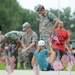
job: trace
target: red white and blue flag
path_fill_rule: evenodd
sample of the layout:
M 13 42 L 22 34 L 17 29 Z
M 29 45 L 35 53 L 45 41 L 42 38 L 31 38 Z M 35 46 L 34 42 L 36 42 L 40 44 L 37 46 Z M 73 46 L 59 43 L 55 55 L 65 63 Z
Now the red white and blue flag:
M 35 75 L 39 75 L 39 71 L 40 71 L 39 65 L 36 65 L 34 64 L 33 68 Z
M 7 70 L 8 74 L 11 74 L 12 73 L 14 68 L 15 68 L 16 64 L 14 63 L 15 61 L 15 57 L 13 56 L 8 59 L 7 57 L 6 69 L 6 72 Z
M 62 65 L 61 61 L 56 61 L 53 63 L 53 67 L 55 71 L 59 71 L 63 69 L 63 65 Z
M 50 39 L 49 37 L 48 42 L 52 42 L 52 44 L 56 43 L 60 43 L 56 34 L 54 30 L 51 35 L 50 33 Z
M 68 57 L 68 65 L 66 69 L 69 71 L 73 70 L 72 69 L 73 64 L 70 54 Z
M 63 55 L 61 59 L 61 62 L 67 63 L 68 61 L 68 55 Z

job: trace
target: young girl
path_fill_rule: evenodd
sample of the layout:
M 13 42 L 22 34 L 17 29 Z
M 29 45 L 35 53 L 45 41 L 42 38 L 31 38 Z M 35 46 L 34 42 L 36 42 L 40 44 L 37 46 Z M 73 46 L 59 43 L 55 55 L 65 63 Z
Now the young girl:
M 35 62 L 36 59 L 37 61 L 39 66 L 42 71 L 48 71 L 54 69 L 52 67 L 54 60 L 55 62 L 56 55 L 54 51 L 52 50 L 52 46 L 50 42 L 49 46 L 50 46 L 49 50 L 45 49 L 45 42 L 43 40 L 39 40 L 41 41 L 38 41 L 38 50 L 35 51 L 33 56 L 32 60 L 31 64 L 32 62 L 32 66 L 34 66 Z M 47 57 L 48 54 L 49 54 L 51 55 Z

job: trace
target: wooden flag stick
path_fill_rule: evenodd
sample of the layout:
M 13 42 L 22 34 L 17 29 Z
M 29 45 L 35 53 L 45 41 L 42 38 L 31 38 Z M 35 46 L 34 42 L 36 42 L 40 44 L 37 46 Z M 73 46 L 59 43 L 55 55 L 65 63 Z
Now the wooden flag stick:
M 70 70 L 70 75 L 71 75 L 71 71 Z
M 58 75 L 60 75 L 60 71 L 58 69 Z

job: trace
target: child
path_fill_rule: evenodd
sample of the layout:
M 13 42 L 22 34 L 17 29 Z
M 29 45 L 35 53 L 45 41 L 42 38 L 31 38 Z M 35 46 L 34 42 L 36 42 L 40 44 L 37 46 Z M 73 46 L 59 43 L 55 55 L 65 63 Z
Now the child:
M 54 60 L 55 62 L 56 55 L 54 51 L 52 50 L 52 46 L 50 42 L 49 45 L 50 46 L 49 50 L 45 49 L 45 42 L 43 40 L 39 40 L 41 41 L 38 41 L 38 50 L 35 51 L 33 56 L 32 60 L 31 64 L 32 62 L 32 68 L 34 65 L 36 59 L 38 63 L 38 65 L 39 65 L 41 70 L 44 71 L 48 71 L 54 69 L 52 67 Z M 50 54 L 50 56 L 48 58 L 47 55 Z

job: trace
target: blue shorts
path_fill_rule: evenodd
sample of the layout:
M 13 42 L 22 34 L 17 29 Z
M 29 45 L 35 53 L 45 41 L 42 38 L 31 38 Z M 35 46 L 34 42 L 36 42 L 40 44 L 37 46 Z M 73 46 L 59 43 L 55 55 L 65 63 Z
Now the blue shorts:
M 48 63 L 48 65 L 47 70 L 41 70 L 44 71 L 49 71 L 53 69 L 50 63 Z
M 47 71 L 51 70 L 52 68 L 51 64 L 49 62 L 48 64 Z

